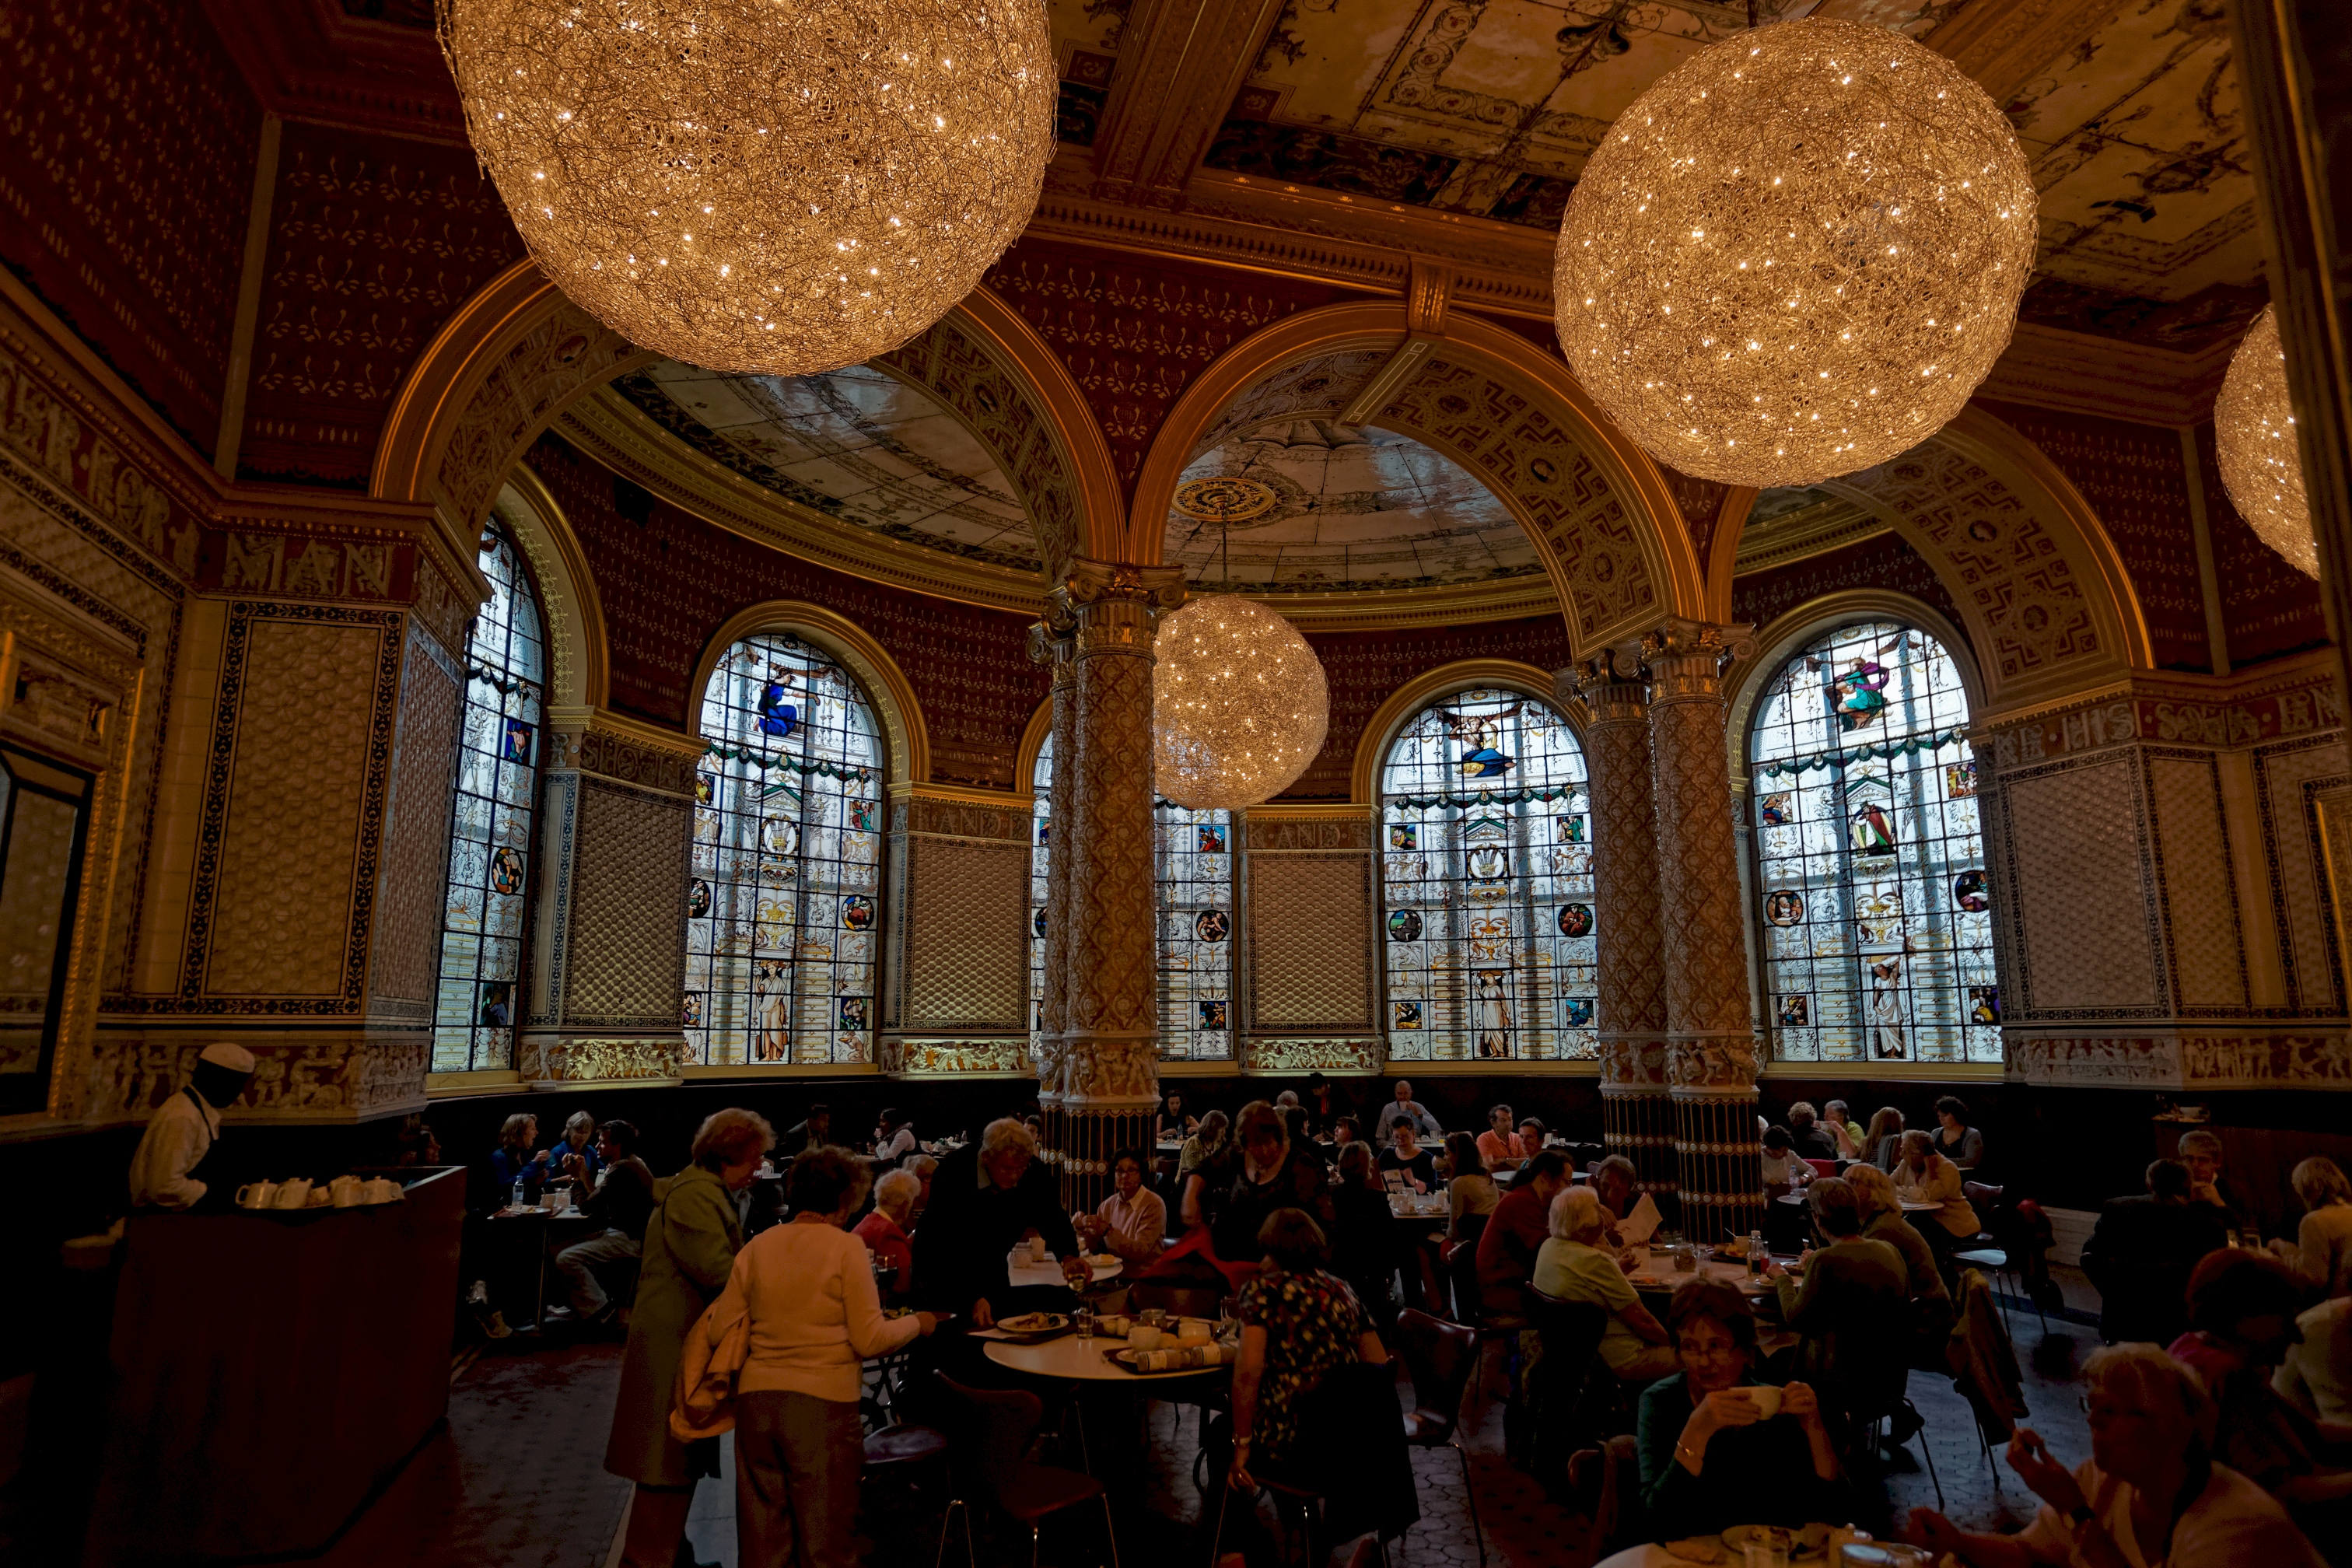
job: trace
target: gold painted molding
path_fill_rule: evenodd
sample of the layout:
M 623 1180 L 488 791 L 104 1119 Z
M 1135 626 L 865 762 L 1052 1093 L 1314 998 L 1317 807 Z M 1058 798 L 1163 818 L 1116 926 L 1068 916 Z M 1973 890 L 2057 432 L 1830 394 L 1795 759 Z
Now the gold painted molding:
M 531 563 L 543 611 L 576 640 L 577 690 L 550 691 L 550 703 L 569 701 L 602 709 L 609 700 L 609 644 L 601 601 L 588 558 L 560 504 L 529 464 L 519 464 L 509 471 L 500 502 L 511 494 L 515 500 L 505 519 L 522 544 Z
M 1014 777 L 1020 789 L 1034 799 L 1034 792 L 1030 786 L 1034 778 L 1037 760 L 1051 734 L 1053 700 L 1050 693 L 1037 704 L 1024 727 L 1016 752 Z
M 1349 805 L 1357 811 L 1378 806 L 1378 770 L 1398 730 L 1433 699 L 1451 691 L 1484 687 L 1515 690 L 1558 708 L 1552 674 L 1529 664 L 1507 659 L 1472 659 L 1450 663 L 1423 673 L 1396 689 L 1384 700 L 1359 734 L 1350 770 Z
M 910 683 L 891 655 L 861 626 L 833 610 L 800 600 L 772 600 L 751 605 L 730 617 L 714 634 L 697 660 L 687 696 L 697 710 L 717 664 L 735 642 L 756 632 L 790 632 L 804 637 L 837 658 L 859 677 L 882 721 L 887 758 L 886 782 L 927 783 L 929 773 L 929 736 L 920 707 Z

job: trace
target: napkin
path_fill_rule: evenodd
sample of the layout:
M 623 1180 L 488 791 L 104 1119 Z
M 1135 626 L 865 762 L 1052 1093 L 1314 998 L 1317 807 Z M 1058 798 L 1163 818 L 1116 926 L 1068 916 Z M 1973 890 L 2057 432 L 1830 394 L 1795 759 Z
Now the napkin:
M 1192 1346 L 1134 1352 L 1130 1363 L 1138 1371 L 1155 1372 L 1225 1364 L 1238 1360 L 1238 1349 L 1214 1343 L 1202 1346 Z
M 1661 1225 L 1662 1215 L 1651 1194 L 1644 1192 L 1628 1215 L 1619 1221 L 1616 1228 L 1622 1242 L 1628 1247 L 1644 1246 Z

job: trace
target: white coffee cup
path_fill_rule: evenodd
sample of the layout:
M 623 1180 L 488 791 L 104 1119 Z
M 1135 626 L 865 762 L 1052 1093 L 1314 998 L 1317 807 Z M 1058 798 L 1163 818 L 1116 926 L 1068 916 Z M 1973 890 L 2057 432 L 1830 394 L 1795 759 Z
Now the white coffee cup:
M 1778 1386 L 1750 1385 L 1744 1390 L 1758 1409 L 1762 1419 L 1769 1420 L 1777 1416 L 1780 1410 L 1783 1390 Z
M 401 1201 L 404 1195 L 404 1184 L 389 1177 L 377 1177 L 368 1180 L 364 1184 L 363 1202 L 370 1205 Z
M 280 1184 L 275 1182 L 264 1180 L 245 1184 L 237 1189 L 235 1199 L 237 1207 L 248 1209 L 262 1209 L 273 1206 Z
M 332 1179 L 329 1186 L 332 1205 L 338 1208 L 356 1206 L 364 1201 L 364 1184 L 362 1178 L 350 1174 L 343 1174 Z
M 309 1206 L 312 1182 L 307 1178 L 289 1178 L 280 1184 L 273 1201 L 273 1207 L 281 1210 L 299 1210 Z
M 1047 1248 L 1046 1240 L 1041 1236 L 1030 1237 L 1028 1244 L 1030 1262 L 1034 1263 L 1044 1263 L 1047 1258 Z

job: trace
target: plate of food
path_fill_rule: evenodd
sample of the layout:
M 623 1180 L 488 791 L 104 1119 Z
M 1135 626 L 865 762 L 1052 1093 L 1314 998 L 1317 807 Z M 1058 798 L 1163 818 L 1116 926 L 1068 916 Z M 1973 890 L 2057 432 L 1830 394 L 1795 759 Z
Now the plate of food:
M 1761 1525 L 1735 1525 L 1721 1532 L 1721 1543 L 1734 1553 L 1743 1553 L 1745 1545 L 1750 1540 L 1780 1540 L 1785 1545 L 1790 1563 L 1823 1560 L 1832 1534 L 1829 1525 L 1814 1522 L 1797 1529 Z
M 1696 1537 L 1663 1542 L 1663 1548 L 1671 1556 L 1681 1562 L 1707 1565 L 1724 1564 L 1729 1558 L 1719 1539 L 1712 1537 Z
M 1071 1321 L 1067 1315 L 1058 1313 L 1031 1312 L 1000 1320 L 994 1325 L 1001 1337 L 1011 1341 L 1032 1342 L 1053 1338 L 1070 1331 Z

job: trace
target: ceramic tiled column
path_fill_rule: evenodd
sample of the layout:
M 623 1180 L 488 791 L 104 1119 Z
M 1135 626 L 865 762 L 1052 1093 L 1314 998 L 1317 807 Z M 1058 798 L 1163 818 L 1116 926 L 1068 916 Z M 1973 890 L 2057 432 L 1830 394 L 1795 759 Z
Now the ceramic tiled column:
M 1650 684 L 1650 731 L 1670 1090 L 1675 1111 L 1678 1182 L 1686 1230 L 1695 1239 L 1710 1241 L 1762 1226 L 1760 1152 L 1755 1122 L 1757 1073 L 1728 772 L 1722 674 L 1727 661 L 1748 639 L 1749 629 L 1673 619 L 1643 638 L 1642 658 Z
M 1667 1022 L 1647 694 L 1635 658 L 1606 650 L 1556 676 L 1556 695 L 1562 704 L 1580 695 L 1587 708 L 1586 749 L 1595 826 L 1593 853 L 1599 975 L 1598 1009 L 1604 1141 L 1610 1152 L 1633 1161 L 1643 1190 L 1670 1194 L 1678 1184 L 1675 1113 L 1668 1084 Z
M 1055 764 L 1049 789 L 1049 831 L 1042 984 L 1037 1023 L 1038 1046 L 1032 1054 L 1048 1156 L 1058 1157 L 1062 1135 L 1060 1105 L 1064 1038 L 1067 1026 L 1067 966 L 1070 931 L 1069 841 L 1074 826 L 1077 715 L 1073 617 L 1058 604 L 1031 629 L 1030 657 L 1051 667 L 1051 742 Z

